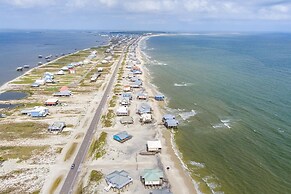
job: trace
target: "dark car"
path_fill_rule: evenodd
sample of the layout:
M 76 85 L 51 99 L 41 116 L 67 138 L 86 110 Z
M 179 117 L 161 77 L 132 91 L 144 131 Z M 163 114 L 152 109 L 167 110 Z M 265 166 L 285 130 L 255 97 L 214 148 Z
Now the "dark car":
M 76 164 L 72 164 L 71 167 L 71 169 L 74 169 L 75 165 Z

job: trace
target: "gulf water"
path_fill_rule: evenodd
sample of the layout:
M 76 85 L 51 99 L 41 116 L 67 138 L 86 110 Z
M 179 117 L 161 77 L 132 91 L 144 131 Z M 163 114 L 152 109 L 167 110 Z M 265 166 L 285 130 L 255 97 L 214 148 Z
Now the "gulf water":
M 165 94 L 169 102 L 165 110 L 178 116 L 181 123 L 175 137 L 177 144 L 190 173 L 197 184 L 200 193 L 232 193 L 269 194 L 278 193 L 283 194 L 291 193 L 291 34 L 278 34 L 215 34 L 166 36 L 152 37 L 143 44 L 143 49 L 149 60 L 147 65 L 153 78 L 152 83 L 157 86 L 159 91 Z
M 99 35 L 99 33 L 95 31 L 73 31 L 65 30 L 67 31 L 49 30 L 1 30 L 0 33 L 0 86 L 6 82 L 12 80 L 20 75 L 25 72 L 17 72 L 16 69 L 17 67 L 25 65 L 30 65 L 30 67 L 36 67 L 39 61 L 45 63 L 45 56 L 51 55 L 55 56 L 58 55 L 71 53 L 82 49 L 89 48 L 102 45 L 108 43 L 108 38 Z M 44 57 L 42 59 L 38 59 L 38 55 L 42 55 Z

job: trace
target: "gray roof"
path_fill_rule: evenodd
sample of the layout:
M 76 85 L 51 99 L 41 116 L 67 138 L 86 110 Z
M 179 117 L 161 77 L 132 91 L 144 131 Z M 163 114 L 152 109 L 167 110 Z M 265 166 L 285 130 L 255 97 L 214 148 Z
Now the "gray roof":
M 175 119 L 175 116 L 170 114 L 167 114 L 163 116 L 164 121 L 165 120 L 168 120 Z
M 138 112 L 142 114 L 143 113 L 150 113 L 151 111 L 151 106 L 150 105 L 146 103 L 142 103 L 139 108 L 138 111 Z
M 158 190 L 154 190 L 149 193 L 151 194 L 172 194 L 172 192 L 168 189 L 160 189 Z
M 65 126 L 65 122 L 55 122 L 47 128 L 49 129 L 47 130 L 62 130 Z
M 122 117 L 120 120 L 121 123 L 133 123 L 133 118 L 130 116 L 124 116 L 126 117 Z
M 178 125 L 178 121 L 174 119 L 170 119 L 165 121 L 166 125 L 170 127 L 173 126 L 177 126 Z
M 119 189 L 123 188 L 123 187 L 132 182 L 132 179 L 127 172 L 123 170 L 119 171 L 117 171 L 117 170 L 113 172 L 106 176 L 105 178 L 108 184 L 112 184 L 113 185 L 112 187 Z

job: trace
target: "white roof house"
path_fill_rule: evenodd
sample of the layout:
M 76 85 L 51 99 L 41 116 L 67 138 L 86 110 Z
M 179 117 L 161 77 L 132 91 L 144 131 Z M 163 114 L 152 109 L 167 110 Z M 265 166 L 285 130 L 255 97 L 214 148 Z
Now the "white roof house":
M 151 114 L 145 113 L 146 114 L 142 114 L 140 117 L 140 122 L 145 123 L 151 123 L 152 121 L 152 115 Z
M 153 141 L 147 141 L 147 151 L 152 152 L 160 152 L 162 148 L 161 142 L 160 140 L 157 140 Z
M 128 116 L 129 114 L 129 112 L 128 107 L 124 106 L 121 106 L 117 109 L 116 114 L 118 116 Z

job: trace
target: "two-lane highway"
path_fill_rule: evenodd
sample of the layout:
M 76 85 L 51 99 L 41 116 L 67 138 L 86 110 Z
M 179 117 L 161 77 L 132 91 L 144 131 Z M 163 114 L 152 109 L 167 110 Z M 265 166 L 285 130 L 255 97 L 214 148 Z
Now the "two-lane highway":
M 112 90 L 112 88 L 117 72 L 124 58 L 124 53 L 127 49 L 130 44 L 128 44 L 123 50 L 118 62 L 112 75 L 106 89 L 97 109 L 92 121 L 89 127 L 83 140 L 79 150 L 74 160 L 75 167 L 69 171 L 69 172 L 65 180 L 60 192 L 61 194 L 65 194 L 72 193 L 75 183 L 76 180 L 80 171 L 81 171 L 81 165 L 83 162 L 86 156 L 90 146 L 95 129 L 96 129 L 101 117 L 103 108 L 104 108 L 108 99 L 110 91 Z

